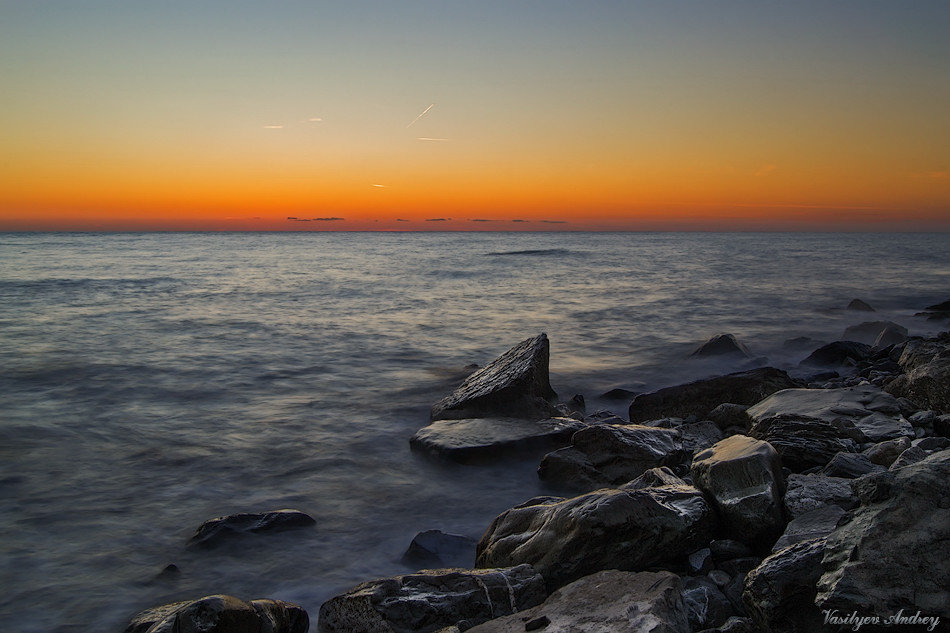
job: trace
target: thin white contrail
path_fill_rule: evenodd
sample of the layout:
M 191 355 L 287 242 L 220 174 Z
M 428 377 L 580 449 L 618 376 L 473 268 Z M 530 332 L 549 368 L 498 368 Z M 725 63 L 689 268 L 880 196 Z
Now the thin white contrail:
M 408 125 L 407 124 L 407 129 L 410 127 L 425 115 L 425 114 L 436 104 L 432 103 L 421 113 Z

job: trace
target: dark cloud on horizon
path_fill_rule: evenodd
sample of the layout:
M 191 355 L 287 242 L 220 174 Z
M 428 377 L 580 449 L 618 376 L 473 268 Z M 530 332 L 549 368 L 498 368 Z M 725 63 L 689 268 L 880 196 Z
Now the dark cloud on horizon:
M 398 218 L 394 221 L 399 222 L 408 222 L 411 220 L 406 219 Z
M 317 221 L 323 222 L 344 221 L 346 218 L 336 217 L 307 218 L 300 218 L 293 216 L 286 216 L 288 221 L 304 222 Z
M 565 224 L 569 222 L 562 220 L 541 220 L 540 222 L 544 223 L 555 224 Z
M 526 223 L 530 222 L 529 220 L 519 219 L 514 219 L 510 221 L 514 223 Z
M 476 218 L 478 219 L 469 219 L 470 222 L 495 222 L 498 220 L 488 219 L 480 219 Z
M 440 222 L 447 221 L 447 219 L 445 218 L 430 218 L 425 220 L 425 221 L 430 222 Z

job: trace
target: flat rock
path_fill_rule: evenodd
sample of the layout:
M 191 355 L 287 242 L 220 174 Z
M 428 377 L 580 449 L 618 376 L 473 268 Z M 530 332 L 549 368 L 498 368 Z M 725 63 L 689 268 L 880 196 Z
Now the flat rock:
M 751 357 L 749 350 L 731 334 L 727 333 L 723 333 L 712 337 L 703 343 L 690 354 L 690 357 L 696 357 L 701 358 L 723 356 L 736 356 L 748 358 Z
M 797 517 L 790 521 L 786 527 L 785 531 L 772 548 L 773 553 L 797 543 L 825 537 L 834 530 L 846 515 L 846 511 L 837 505 L 825 505 L 825 506 L 812 510 Z
M 470 570 L 454 569 L 428 570 L 412 574 L 366 582 L 345 593 L 326 602 L 320 607 L 319 630 L 325 633 L 429 633 L 452 626 L 464 629 L 491 619 L 521 611 L 541 603 L 547 595 L 542 578 L 528 564 L 510 568 Z
M 790 474 L 786 480 L 786 490 L 784 498 L 784 506 L 789 517 L 793 519 L 820 508 L 828 506 L 836 506 L 848 511 L 858 505 L 858 499 L 852 490 L 851 479 L 815 474 Z
M 945 334 L 933 339 L 913 339 L 906 344 L 900 357 L 899 363 L 904 373 L 888 383 L 885 388 L 890 393 L 898 397 L 907 398 L 923 408 L 945 414 L 950 413 L 950 335 Z
M 784 466 L 795 472 L 800 472 L 816 467 L 823 467 L 839 452 L 854 452 L 857 448 L 855 442 L 848 438 L 841 438 L 837 427 L 821 419 L 787 413 L 759 419 L 749 432 L 749 436 L 768 442 L 780 455 Z
M 143 611 L 132 618 L 124 633 L 307 633 L 309 626 L 309 619 L 306 611 L 297 605 L 277 600 L 257 600 L 246 602 L 229 595 L 213 595 L 196 600 L 171 603 Z
M 549 341 L 544 333 L 522 341 L 486 366 L 474 372 L 451 394 L 440 400 L 431 407 L 430 420 L 492 417 L 513 417 L 538 420 L 555 416 L 556 410 L 553 404 L 557 397 L 549 383 Z
M 204 522 L 197 530 L 189 542 L 188 548 L 212 548 L 230 540 L 250 534 L 270 533 L 314 525 L 315 521 L 312 517 L 298 510 L 288 509 L 259 513 L 240 513 L 214 518 Z
M 428 530 L 415 535 L 402 559 L 403 564 L 414 566 L 418 569 L 429 568 L 469 568 L 474 567 L 477 540 L 465 536 L 445 533 L 439 530 Z
M 874 345 L 881 334 L 887 331 L 900 337 L 898 342 L 906 340 L 908 333 L 907 329 L 896 323 L 889 321 L 871 321 L 847 327 L 844 332 L 843 341 L 853 341 Z
M 676 575 L 666 571 L 633 573 L 613 570 L 599 572 L 577 580 L 557 590 L 542 604 L 522 612 L 495 619 L 470 629 L 468 633 L 523 633 L 527 631 L 587 633 L 691 633 L 687 609 L 681 594 L 681 581 Z
M 707 418 L 707 414 L 721 404 L 727 403 L 751 405 L 780 390 L 796 387 L 797 383 L 782 370 L 766 367 L 712 378 L 666 388 L 651 393 L 638 395 L 629 406 L 630 423 L 638 423 L 666 417 L 685 418 L 693 414 L 700 420 Z
M 820 347 L 799 363 L 808 366 L 831 367 L 845 365 L 855 365 L 859 362 L 865 360 L 870 356 L 871 350 L 870 345 L 854 341 L 836 341 Z
M 418 430 L 410 440 L 410 446 L 414 450 L 458 462 L 465 463 L 540 452 L 568 444 L 572 435 L 587 425 L 574 419 L 561 417 L 538 420 L 490 417 L 486 418 L 438 420 Z
M 822 572 L 822 559 L 825 548 L 825 539 L 816 539 L 795 544 L 768 557 L 746 576 L 742 598 L 750 615 L 762 629 L 771 633 L 815 633 L 822 630 L 823 617 L 814 603 L 817 582 Z

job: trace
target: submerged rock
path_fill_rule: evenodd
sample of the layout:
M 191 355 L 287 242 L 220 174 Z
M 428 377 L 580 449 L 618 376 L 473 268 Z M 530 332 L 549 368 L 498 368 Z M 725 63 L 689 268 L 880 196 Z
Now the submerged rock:
M 297 605 L 277 600 L 257 600 L 246 602 L 229 595 L 212 595 L 197 600 L 172 603 L 146 610 L 133 617 L 124 633 L 307 633 L 309 626 L 308 613 Z
M 262 513 L 241 513 L 210 519 L 202 524 L 190 540 L 188 547 L 212 548 L 230 540 L 244 535 L 275 532 L 314 525 L 315 521 L 312 517 L 298 510 L 288 509 L 283 509 Z
M 571 418 L 551 418 L 537 421 L 514 418 L 492 418 L 437 420 L 416 432 L 410 440 L 411 449 L 463 463 L 542 451 L 566 445 L 574 433 L 587 426 L 583 423 Z
M 914 315 L 917 316 L 922 316 L 927 318 L 930 320 L 941 320 L 950 318 L 950 300 L 929 306 L 923 311 Z
M 430 414 L 432 420 L 492 417 L 514 417 L 537 420 L 556 416 L 556 409 L 552 403 L 557 397 L 549 383 L 549 341 L 544 333 L 521 342 L 487 365 L 473 373 L 452 393 L 433 405 Z
M 874 308 L 867 303 L 860 299 L 854 299 L 848 304 L 847 309 L 852 311 L 875 312 Z
M 750 351 L 731 334 L 723 333 L 710 338 L 693 351 L 689 356 L 701 358 L 719 356 L 736 356 L 748 358 L 751 357 Z
M 896 338 L 895 342 L 903 342 L 907 337 L 908 333 L 907 329 L 896 323 L 889 321 L 871 321 L 847 327 L 844 332 L 843 341 L 855 341 L 861 343 L 874 344 L 883 333 L 888 332 L 889 334 L 888 338 Z
M 425 568 L 469 568 L 474 567 L 477 540 L 464 536 L 445 533 L 439 530 L 427 530 L 416 535 L 401 560 L 404 564 L 414 566 L 420 569 Z

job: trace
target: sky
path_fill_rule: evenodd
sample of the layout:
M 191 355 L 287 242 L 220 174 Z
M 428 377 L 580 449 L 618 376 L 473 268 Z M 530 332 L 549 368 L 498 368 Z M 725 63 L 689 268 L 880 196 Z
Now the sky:
M 950 2 L 940 0 L 890 1 L 503 1 L 190 1 L 0 0 L 0 230 L 950 230 Z

